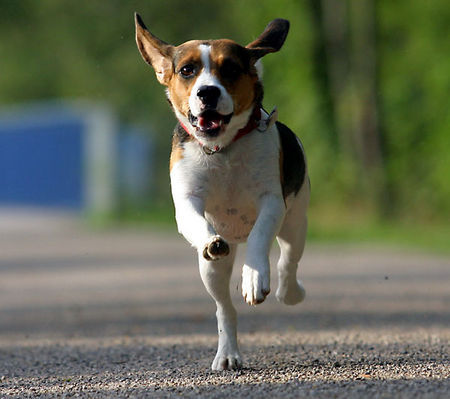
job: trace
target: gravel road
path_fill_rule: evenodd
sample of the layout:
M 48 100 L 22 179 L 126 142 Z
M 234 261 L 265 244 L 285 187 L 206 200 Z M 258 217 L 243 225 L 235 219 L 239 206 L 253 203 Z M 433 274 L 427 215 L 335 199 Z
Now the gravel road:
M 450 398 L 450 258 L 374 247 L 327 246 L 307 245 L 300 273 L 307 291 L 305 303 L 294 307 L 282 306 L 270 295 L 266 302 L 255 307 L 248 307 L 240 296 L 239 267 L 235 268 L 232 285 L 239 318 L 240 344 L 246 368 L 237 372 L 213 372 L 208 369 L 216 351 L 215 309 L 200 280 L 193 251 L 182 239 L 173 233 L 130 230 L 90 232 L 67 219 L 26 218 L 0 221 L 0 398 L 53 397 L 194 397 L 217 398 L 233 397 L 330 398 Z M 272 294 L 277 286 L 273 272 Z

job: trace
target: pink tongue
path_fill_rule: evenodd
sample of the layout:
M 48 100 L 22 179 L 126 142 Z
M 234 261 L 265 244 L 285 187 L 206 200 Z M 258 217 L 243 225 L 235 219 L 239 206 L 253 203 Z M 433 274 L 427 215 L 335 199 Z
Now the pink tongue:
M 200 128 L 204 129 L 208 129 L 208 130 L 212 129 L 216 129 L 220 127 L 220 119 L 211 119 L 203 117 L 198 117 L 198 124 Z

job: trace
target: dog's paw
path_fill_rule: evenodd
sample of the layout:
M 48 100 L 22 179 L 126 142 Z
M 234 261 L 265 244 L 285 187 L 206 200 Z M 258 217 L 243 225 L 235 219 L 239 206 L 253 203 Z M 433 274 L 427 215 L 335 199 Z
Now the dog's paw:
M 242 360 L 239 352 L 231 352 L 229 353 L 225 351 L 217 352 L 217 353 L 211 367 L 211 369 L 215 371 L 230 370 L 237 370 L 242 368 Z
M 219 235 L 214 235 L 211 239 L 209 243 L 204 247 L 203 252 L 203 256 L 206 260 L 213 261 L 217 260 L 226 256 L 229 254 L 230 250 L 228 243 Z
M 278 301 L 287 305 L 294 305 L 298 303 L 302 302 L 305 297 L 306 293 L 302 283 L 300 280 L 293 279 L 288 281 L 281 281 L 276 293 L 276 297 Z
M 247 265 L 244 265 L 242 271 L 242 294 L 246 302 L 250 305 L 254 305 L 262 303 L 270 292 L 270 278 L 269 273 L 263 273 Z

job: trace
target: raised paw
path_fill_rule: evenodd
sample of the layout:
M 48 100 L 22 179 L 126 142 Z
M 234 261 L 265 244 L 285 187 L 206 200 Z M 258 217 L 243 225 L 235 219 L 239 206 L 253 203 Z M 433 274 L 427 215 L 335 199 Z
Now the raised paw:
M 221 352 L 217 352 L 217 353 L 213 362 L 211 368 L 216 371 L 229 370 L 237 370 L 242 368 L 242 361 L 239 352 L 226 353 L 225 351 Z
M 278 288 L 276 293 L 276 297 L 278 301 L 287 305 L 294 305 L 298 303 L 302 302 L 305 297 L 306 293 L 304 288 L 302 282 L 294 278 L 289 280 L 281 280 L 279 284 L 280 284 Z
M 206 260 L 213 261 L 217 260 L 228 255 L 230 251 L 229 245 L 227 243 L 223 238 L 218 235 L 212 237 L 210 241 L 205 247 L 203 251 L 203 256 Z
M 244 265 L 242 271 L 242 294 L 246 302 L 250 305 L 254 305 L 262 303 L 270 292 L 270 279 L 269 272 L 263 273 L 247 265 Z

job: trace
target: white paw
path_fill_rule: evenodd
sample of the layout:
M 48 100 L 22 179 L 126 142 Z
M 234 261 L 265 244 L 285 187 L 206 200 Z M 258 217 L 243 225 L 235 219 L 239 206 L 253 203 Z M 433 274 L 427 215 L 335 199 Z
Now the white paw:
M 263 302 L 268 294 L 270 293 L 270 277 L 269 272 L 263 273 L 247 265 L 244 265 L 242 271 L 242 294 L 246 302 L 250 305 L 255 305 Z
M 240 355 L 238 351 L 229 351 L 221 350 L 223 351 L 218 351 L 212 364 L 211 368 L 216 371 L 229 370 L 236 370 L 242 368 L 242 360 Z
M 210 240 L 205 246 L 203 250 L 203 256 L 206 260 L 213 261 L 218 260 L 223 257 L 227 256 L 229 254 L 230 250 L 228 243 L 219 235 L 214 235 Z
M 305 297 L 306 293 L 302 283 L 300 280 L 292 279 L 287 280 L 281 280 L 278 288 L 276 293 L 276 297 L 278 301 L 283 303 L 287 305 L 294 305 L 298 303 L 302 302 Z

